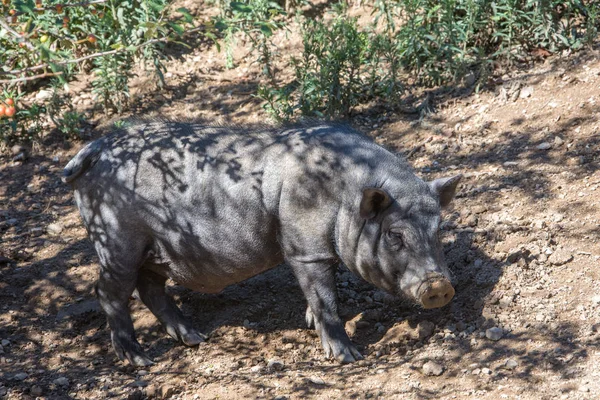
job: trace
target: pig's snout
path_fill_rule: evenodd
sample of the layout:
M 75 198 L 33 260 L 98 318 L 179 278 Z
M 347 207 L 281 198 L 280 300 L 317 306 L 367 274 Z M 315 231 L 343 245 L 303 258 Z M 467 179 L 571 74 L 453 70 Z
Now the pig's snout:
M 444 277 L 429 279 L 427 282 L 423 283 L 419 291 L 420 292 L 418 298 L 425 309 L 430 309 L 443 307 L 450 302 L 456 292 L 450 282 Z

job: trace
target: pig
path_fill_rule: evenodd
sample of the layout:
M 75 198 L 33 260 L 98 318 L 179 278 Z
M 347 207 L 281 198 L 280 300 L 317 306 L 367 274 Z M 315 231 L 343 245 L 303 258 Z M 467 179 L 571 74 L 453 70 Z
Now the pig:
M 337 124 L 317 124 L 283 128 L 248 129 L 166 121 L 135 121 L 85 146 L 65 167 L 62 180 L 72 186 L 77 207 L 99 259 L 100 269 L 95 291 L 110 328 L 112 344 L 119 358 L 139 367 L 153 364 L 137 341 L 127 303 L 134 292 L 162 324 L 170 336 L 188 346 L 195 346 L 207 338 L 195 329 L 164 289 L 168 278 L 187 288 L 211 294 L 286 262 L 291 267 L 307 302 L 306 323 L 317 330 L 326 356 L 347 364 L 363 357 L 351 341 L 338 314 L 335 274 L 339 262 L 368 282 L 392 294 L 407 298 L 426 309 L 444 307 L 455 294 L 438 237 L 441 209 L 451 203 L 461 175 L 426 182 L 417 177 L 405 161 L 349 127 Z

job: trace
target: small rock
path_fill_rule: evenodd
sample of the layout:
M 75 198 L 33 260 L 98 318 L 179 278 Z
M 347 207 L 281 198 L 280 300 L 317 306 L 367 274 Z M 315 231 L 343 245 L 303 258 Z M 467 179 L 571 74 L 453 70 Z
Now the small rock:
M 505 295 L 507 296 L 503 296 L 499 301 L 499 306 L 503 308 L 508 308 L 511 304 L 513 301 L 513 296 L 511 295 Z
M 65 377 L 60 377 L 56 379 L 52 382 L 58 386 L 64 387 L 68 387 L 69 385 L 69 380 Z
M 35 95 L 36 100 L 40 101 L 48 99 L 52 97 L 52 91 L 48 90 L 41 90 L 37 92 L 36 97 Z
M 548 150 L 552 148 L 552 144 L 548 142 L 542 142 L 536 146 L 536 149 L 541 150 Z
M 501 339 L 502 338 L 504 333 L 502 328 L 497 327 L 493 327 L 486 330 L 485 335 L 488 339 L 495 341 L 497 341 Z
M 316 376 L 312 376 L 307 379 L 312 383 L 318 385 L 326 385 L 326 382 L 321 378 Z
M 465 322 L 463 321 L 458 321 L 455 326 L 456 326 L 457 331 L 462 332 L 466 330 L 467 326 Z
M 63 226 L 60 224 L 56 223 L 52 223 L 47 226 L 46 231 L 51 235 L 55 235 L 53 236 L 60 234 L 63 230 Z
M 132 392 L 127 396 L 127 400 L 142 400 L 144 396 L 141 390 L 137 389 Z
M 0 387 L 0 397 L 4 396 L 8 393 L 8 389 L 4 387 Z
M 593 296 L 591 300 L 594 305 L 600 305 L 600 295 L 597 295 Z
M 481 373 L 486 374 L 484 375 L 489 375 L 491 374 L 491 370 L 488 368 L 485 367 L 481 369 Z
M 284 365 L 283 361 L 275 359 L 272 359 L 268 361 L 267 367 L 271 370 L 275 371 L 279 371 L 283 370 L 284 366 Z
M 166 384 L 159 387 L 158 393 L 161 399 L 167 399 L 171 397 L 174 393 L 174 387 L 170 385 Z
M 441 365 L 437 363 L 432 361 L 428 361 L 423 365 L 422 370 L 424 375 L 429 376 L 440 376 L 444 371 L 444 367 Z
M 157 393 L 157 389 L 155 385 L 150 385 L 145 388 L 146 397 L 151 398 L 155 397 Z
M 3 339 L 1 342 L 2 347 L 9 347 L 11 344 L 11 342 L 7 339 Z
M 253 373 L 260 373 L 262 370 L 262 366 L 258 365 L 256 365 L 252 367 L 251 366 L 250 371 Z
M 532 86 L 528 86 L 521 89 L 519 96 L 522 99 L 530 97 L 533 93 L 534 90 Z
M 590 391 L 589 387 L 585 386 L 581 386 L 577 389 L 581 392 L 586 393 L 590 392 Z
M 28 374 L 24 372 L 19 372 L 21 373 L 18 373 L 13 376 L 13 380 L 18 381 L 22 381 L 28 378 Z
M 573 259 L 573 255 L 570 252 L 563 248 L 559 248 L 549 256 L 548 260 L 551 264 L 556 265 L 561 265 L 565 264 L 569 262 Z
M 37 385 L 35 385 L 30 388 L 30 394 L 33 396 L 38 397 L 42 395 L 43 394 L 43 390 L 41 386 Z
M 513 359 L 509 359 L 505 362 L 504 367 L 509 370 L 513 370 L 518 367 L 518 362 Z
M 557 135 L 554 139 L 554 144 L 557 146 L 561 146 L 564 142 L 564 140 L 558 136 Z

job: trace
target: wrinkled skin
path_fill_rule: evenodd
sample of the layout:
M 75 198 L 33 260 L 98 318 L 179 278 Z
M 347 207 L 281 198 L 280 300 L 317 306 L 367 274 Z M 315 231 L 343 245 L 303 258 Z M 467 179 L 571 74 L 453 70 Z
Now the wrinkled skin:
M 344 363 L 363 358 L 348 337 L 338 315 L 335 276 L 336 265 L 341 262 L 359 276 L 390 293 L 407 297 L 426 308 L 440 307 L 448 303 L 454 294 L 437 236 L 441 208 L 447 205 L 454 195 L 460 176 L 427 183 L 415 176 L 408 165 L 389 152 L 346 127 L 325 125 L 277 131 L 249 132 L 239 128 L 212 127 L 166 122 L 139 123 L 93 142 L 80 151 L 65 169 L 63 180 L 73 186 L 77 205 L 99 258 L 101 267 L 96 292 L 109 323 L 113 345 L 118 356 L 137 366 L 152 364 L 137 341 L 128 309 L 128 300 L 134 290 L 164 326 L 169 335 L 189 346 L 199 344 L 206 337 L 194 329 L 165 291 L 165 280 L 170 278 L 182 285 L 201 292 L 214 293 L 285 262 L 293 269 L 308 303 L 306 319 L 319 333 L 326 355 Z

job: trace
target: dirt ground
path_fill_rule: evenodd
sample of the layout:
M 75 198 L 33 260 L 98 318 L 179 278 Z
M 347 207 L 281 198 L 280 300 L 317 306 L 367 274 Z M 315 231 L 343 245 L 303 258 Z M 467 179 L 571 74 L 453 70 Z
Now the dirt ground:
M 168 337 L 151 313 L 136 300 L 130 301 L 139 341 L 157 364 L 141 371 L 119 361 L 111 348 L 108 327 L 92 292 L 99 266 L 67 187 L 60 180 L 62 168 L 83 143 L 65 143 L 50 135 L 23 160 L 6 152 L 0 158 L 0 399 L 96 399 L 100 398 L 243 399 L 365 398 L 408 399 L 600 399 L 600 181 L 599 160 L 600 124 L 600 62 L 595 49 L 559 56 L 499 76 L 495 85 L 478 94 L 459 88 L 435 91 L 429 96 L 434 112 L 421 120 L 414 114 L 391 111 L 376 105 L 358 110 L 349 122 L 384 145 L 405 156 L 425 180 L 462 172 L 465 176 L 452 209 L 445 212 L 442 227 L 446 257 L 456 281 L 456 298 L 441 310 L 422 310 L 389 296 L 339 267 L 338 288 L 343 318 L 349 321 L 345 327 L 366 358 L 348 366 L 325 360 L 316 333 L 304 325 L 306 303 L 290 270 L 285 265 L 214 295 L 195 293 L 171 283 L 168 289 L 197 327 L 211 338 L 197 348 L 186 348 Z M 223 56 L 206 44 L 179 54 L 168 63 L 167 88 L 156 92 L 143 77 L 135 80 L 133 115 L 197 118 L 224 123 L 253 124 L 267 119 L 258 101 L 250 96 L 257 84 L 258 68 L 240 42 L 237 53 L 239 64 L 234 70 L 223 69 Z M 94 117 L 89 86 L 84 79 L 74 84 L 73 104 Z M 104 117 L 96 120 L 102 126 L 110 126 Z M 284 43 L 283 32 L 275 38 Z

